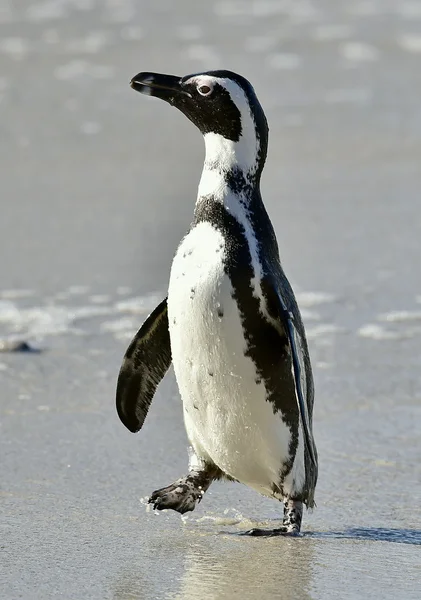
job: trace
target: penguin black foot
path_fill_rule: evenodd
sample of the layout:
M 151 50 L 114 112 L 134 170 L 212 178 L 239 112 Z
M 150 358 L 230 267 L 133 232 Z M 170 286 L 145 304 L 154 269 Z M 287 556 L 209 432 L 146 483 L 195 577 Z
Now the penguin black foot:
M 285 499 L 284 504 L 284 508 L 283 525 L 279 528 L 271 530 L 267 530 L 256 528 L 249 530 L 242 534 L 243 535 L 268 537 L 281 536 L 297 537 L 300 533 L 303 509 L 303 505 L 301 501 L 289 499 Z
M 256 537 L 260 536 L 261 537 L 272 537 L 279 536 L 298 537 L 300 534 L 300 532 L 296 530 L 289 530 L 285 527 L 276 528 L 271 530 L 267 530 L 258 528 L 254 528 L 243 533 L 240 535 L 244 535 Z
M 195 482 L 190 480 L 188 476 L 180 479 L 168 486 L 155 491 L 151 495 L 148 502 L 153 504 L 153 508 L 158 510 L 171 509 L 183 514 L 189 511 L 193 511 L 197 502 L 200 502 L 204 493 L 203 487 L 197 486 L 196 488 Z
M 219 469 L 213 467 L 206 467 L 202 470 L 194 470 L 167 487 L 154 491 L 147 502 L 152 504 L 154 509 L 158 510 L 171 509 L 183 514 L 194 510 L 197 504 L 201 501 L 204 494 L 209 487 L 213 480 L 219 478 Z

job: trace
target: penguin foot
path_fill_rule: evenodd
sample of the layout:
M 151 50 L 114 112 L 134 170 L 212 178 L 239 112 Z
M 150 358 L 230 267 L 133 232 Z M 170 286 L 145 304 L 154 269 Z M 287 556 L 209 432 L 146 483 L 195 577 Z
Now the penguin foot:
M 206 491 L 214 480 L 219 479 L 224 476 L 222 472 L 216 465 L 198 459 L 196 455 L 192 452 L 190 459 L 190 470 L 188 474 L 166 487 L 153 492 L 148 501 L 157 510 L 172 509 L 182 514 L 194 510 L 196 506 L 202 499 Z
M 245 532 L 240 535 L 243 535 L 257 537 L 257 536 L 264 537 L 286 536 L 291 537 L 296 537 L 300 535 L 300 532 L 297 530 L 290 530 L 286 527 L 276 528 L 271 530 L 267 530 L 258 528 L 254 528 Z
M 274 537 L 275 536 L 286 536 L 295 537 L 300 535 L 303 507 L 303 502 L 289 498 L 284 499 L 284 508 L 283 523 L 281 527 L 270 530 L 266 530 L 257 528 L 254 528 L 243 533 L 242 535 Z
M 201 485 L 198 485 L 197 478 L 187 475 L 186 477 L 178 479 L 177 481 L 170 485 L 153 492 L 148 501 L 149 503 L 153 504 L 153 508 L 158 510 L 171 509 L 183 514 L 194 510 L 196 503 L 201 501 L 205 491 Z

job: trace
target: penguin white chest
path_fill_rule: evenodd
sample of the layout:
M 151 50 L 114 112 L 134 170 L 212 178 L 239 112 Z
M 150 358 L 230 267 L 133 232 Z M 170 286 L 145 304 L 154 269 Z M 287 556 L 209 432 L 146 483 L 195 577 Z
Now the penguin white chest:
M 288 456 L 290 431 L 268 401 L 265 387 L 251 358 L 246 356 L 247 346 L 240 314 L 233 293 L 233 287 L 224 267 L 227 256 L 224 236 L 209 222 L 202 222 L 193 228 L 180 244 L 172 265 L 168 298 L 168 310 L 172 357 L 177 381 L 183 402 L 185 423 L 188 436 L 198 456 L 210 459 L 227 474 L 265 494 L 273 495 L 273 484 L 277 484 L 282 463 Z

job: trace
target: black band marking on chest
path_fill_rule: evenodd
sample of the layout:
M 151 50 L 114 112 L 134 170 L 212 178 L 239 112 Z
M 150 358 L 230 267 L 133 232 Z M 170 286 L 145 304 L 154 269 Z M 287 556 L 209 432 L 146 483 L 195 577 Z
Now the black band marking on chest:
M 245 355 L 251 358 L 256 367 L 258 379 L 264 382 L 267 393 L 266 400 L 272 404 L 274 414 L 279 413 L 283 421 L 290 428 L 289 460 L 281 466 L 280 485 L 291 470 L 298 445 L 298 435 L 299 415 L 291 366 L 291 359 L 287 337 L 270 323 L 260 311 L 260 300 L 254 296 L 252 282 L 254 273 L 250 251 L 243 226 L 228 212 L 221 203 L 209 198 L 203 198 L 196 207 L 193 227 L 203 221 L 209 222 L 222 233 L 225 240 L 225 258 L 224 267 L 233 287 L 233 297 L 237 304 L 240 314 L 247 346 Z

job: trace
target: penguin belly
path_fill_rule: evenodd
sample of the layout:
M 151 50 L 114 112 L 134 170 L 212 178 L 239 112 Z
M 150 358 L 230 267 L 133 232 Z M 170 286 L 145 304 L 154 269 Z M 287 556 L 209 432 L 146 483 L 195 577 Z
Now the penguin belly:
M 233 286 L 224 268 L 225 254 L 225 238 L 210 222 L 201 222 L 193 228 L 180 244 L 172 265 L 168 298 L 168 311 L 172 358 L 176 377 L 183 404 L 185 425 L 188 437 L 197 455 L 204 460 L 213 462 L 226 474 L 268 496 L 276 496 L 282 465 L 289 459 L 290 429 L 283 421 L 280 413 L 274 413 L 272 402 L 267 401 L 265 382 L 260 379 L 253 361 L 246 353 L 247 345 L 240 313 L 233 295 Z

